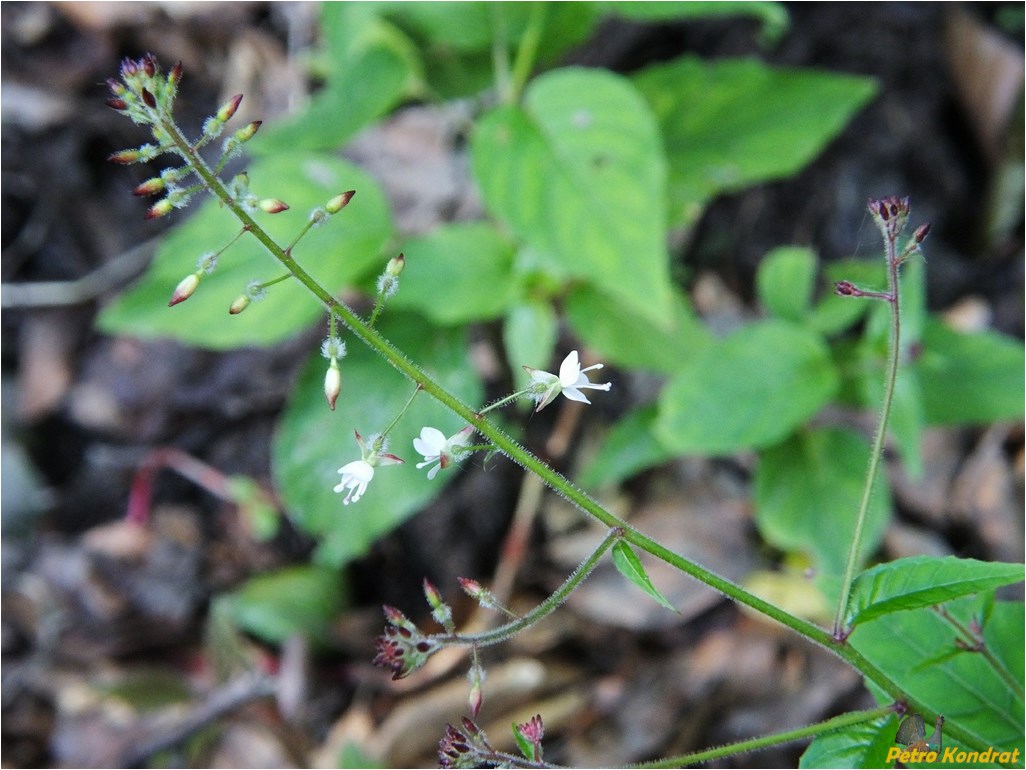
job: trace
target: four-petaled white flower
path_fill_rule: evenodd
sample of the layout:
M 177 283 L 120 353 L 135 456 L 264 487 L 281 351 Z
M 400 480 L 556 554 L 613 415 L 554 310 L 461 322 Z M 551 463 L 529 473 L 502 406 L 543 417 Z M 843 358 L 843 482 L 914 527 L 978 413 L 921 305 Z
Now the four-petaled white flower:
M 365 492 L 374 475 L 376 466 L 381 465 L 400 464 L 404 462 L 401 458 L 384 452 L 385 446 L 384 440 L 379 437 L 372 437 L 369 450 L 358 431 L 354 431 L 356 438 L 361 450 L 361 459 L 349 463 L 338 469 L 341 476 L 341 482 L 333 488 L 336 493 L 341 493 L 348 490 L 343 502 L 346 506 L 351 502 L 357 502 Z
M 538 404 L 536 412 L 541 410 L 561 393 L 568 399 L 585 403 L 591 403 L 581 390 L 587 388 L 609 391 L 611 383 L 592 384 L 584 372 L 602 368 L 603 364 L 597 364 L 581 369 L 579 361 L 578 352 L 574 349 L 562 362 L 558 375 L 524 366 L 531 377 L 530 395 Z
M 424 456 L 424 461 L 417 464 L 418 470 L 434 463 L 436 464 L 428 472 L 427 476 L 429 480 L 433 479 L 440 469 L 444 469 L 463 452 L 464 448 L 468 445 L 475 430 L 473 426 L 469 425 L 447 439 L 440 430 L 433 427 L 423 427 L 419 437 L 412 440 L 416 451 Z

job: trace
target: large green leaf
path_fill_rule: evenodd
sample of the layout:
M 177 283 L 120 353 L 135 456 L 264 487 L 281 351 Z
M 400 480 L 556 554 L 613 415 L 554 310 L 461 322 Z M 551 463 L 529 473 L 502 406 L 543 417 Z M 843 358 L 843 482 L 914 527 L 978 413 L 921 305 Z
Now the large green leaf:
M 604 439 L 597 454 L 593 456 L 582 471 L 580 481 L 585 487 L 593 487 L 620 482 L 645 469 L 667 461 L 675 455 L 656 439 L 653 430 L 657 415 L 655 404 L 636 409 L 620 420 Z
M 679 292 L 673 292 L 673 303 L 669 325 L 661 326 L 639 316 L 595 289 L 582 286 L 572 291 L 566 298 L 565 307 L 566 316 L 577 337 L 583 341 L 606 362 L 632 368 L 641 368 L 667 374 L 675 372 L 687 361 L 712 344 L 711 336 L 691 308 L 686 298 Z
M 768 321 L 744 327 L 725 340 L 706 346 L 697 354 L 685 360 L 660 396 L 656 435 L 666 447 L 681 454 L 725 454 L 742 449 L 763 447 L 779 441 L 813 415 L 831 398 L 837 388 L 838 377 L 826 347 L 819 335 L 784 321 Z
M 192 217 L 171 232 L 162 243 L 148 272 L 141 280 L 102 311 L 98 323 L 103 331 L 142 337 L 169 337 L 194 345 L 215 349 L 272 344 L 296 334 L 324 316 L 324 308 L 295 279 L 271 286 L 262 302 L 254 302 L 238 316 L 230 316 L 227 309 L 252 280 L 265 281 L 283 274 L 284 270 L 252 236 L 244 235 L 219 258 L 216 270 L 203 279 L 193 297 L 169 309 L 168 300 L 181 278 L 195 271 L 198 257 L 217 250 L 239 232 L 239 225 L 229 211 L 208 199 Z M 253 189 L 284 200 L 292 208 L 276 215 L 257 215 L 261 224 L 281 244 L 286 246 L 307 222 L 310 211 L 346 189 L 357 189 L 357 194 L 344 210 L 307 234 L 293 252 L 305 269 L 326 288 L 335 291 L 358 280 L 373 266 L 382 265 L 382 251 L 392 233 L 388 205 L 377 183 L 356 167 L 340 159 L 320 154 L 288 154 L 258 160 L 248 168 Z
M 674 222 L 694 222 L 704 205 L 715 195 L 795 173 L 810 161 L 841 131 L 852 115 L 870 99 L 876 90 L 872 80 L 861 77 L 799 69 L 772 69 L 754 59 L 725 59 L 709 62 L 688 56 L 644 70 L 634 78 L 655 112 L 664 136 L 670 166 L 671 218 Z
M 838 429 L 817 429 L 799 432 L 780 444 L 766 449 L 761 453 L 755 481 L 756 522 L 763 537 L 776 547 L 786 550 L 799 550 L 814 556 L 820 572 L 829 575 L 843 573 L 862 495 L 870 448 L 860 436 L 850 431 Z M 879 543 L 891 514 L 886 484 L 878 482 L 870 504 L 863 540 L 862 559 L 873 552 Z
M 759 266 L 756 278 L 757 293 L 763 306 L 776 317 L 800 323 L 809 310 L 816 273 L 816 256 L 810 249 L 799 247 L 780 247 L 766 254 Z
M 512 302 L 514 287 L 512 276 L 513 244 L 487 223 L 441 225 L 427 235 L 403 243 L 406 265 L 402 274 L 400 291 L 389 301 L 389 307 L 414 310 L 438 323 L 453 324 L 494 318 L 502 314 Z
M 888 766 L 886 759 L 888 749 L 894 745 L 894 738 L 897 725 L 893 715 L 887 715 L 870 722 L 862 723 L 819 736 L 812 741 L 798 763 L 800 768 L 879 768 Z
M 420 457 L 413 451 L 412 442 L 424 426 L 436 427 L 448 436 L 464 427 L 453 414 L 423 393 L 418 396 L 390 433 L 391 452 L 406 460 L 404 465 L 379 466 L 365 495 L 357 502 L 344 507 L 341 496 L 332 491 L 340 479 L 337 469 L 361 455 L 353 434 L 357 429 L 365 438 L 386 428 L 413 393 L 413 385 L 367 348 L 354 342 L 349 345 L 349 354 L 341 363 L 343 388 L 334 412 L 329 411 L 322 389 L 326 360 L 314 355 L 301 376 L 284 413 L 272 446 L 272 464 L 275 481 L 289 514 L 300 526 L 322 539 L 315 558 L 323 564 L 339 565 L 362 555 L 377 538 L 390 531 L 431 500 L 458 471 L 452 466 L 430 482 L 415 466 Z M 381 329 L 400 349 L 417 358 L 442 386 L 472 405 L 480 402 L 482 387 L 466 361 L 466 330 L 436 328 L 417 315 L 386 313 Z
M 928 607 L 878 618 L 858 626 L 849 639 L 849 643 L 928 711 L 946 717 L 944 745 L 950 744 L 949 731 L 953 725 L 965 732 L 975 749 L 1019 750 L 1020 763 L 1023 755 L 1023 700 L 983 655 L 954 648 L 955 632 L 951 625 Z M 1013 662 L 1006 665 L 1022 690 L 1022 651 L 1024 647 L 1024 616 L 1022 603 L 996 602 L 984 631 L 987 647 L 999 660 Z M 967 628 L 980 611 L 983 601 L 978 597 L 963 597 L 945 605 L 948 612 Z M 943 766 L 960 766 L 950 762 Z
M 665 196 L 666 171 L 660 138 L 650 110 L 628 80 L 609 72 L 568 67 L 541 76 L 529 85 L 522 106 L 504 105 L 483 116 L 473 132 L 471 147 L 474 171 L 486 205 L 529 245 L 553 258 L 571 275 L 592 284 L 654 324 L 669 324 L 671 294 L 666 243 Z
M 964 595 L 971 594 L 1022 581 L 1024 577 L 1024 565 L 996 562 L 989 562 L 953 557 L 918 556 L 880 564 L 858 575 L 853 583 L 846 619 L 849 626 L 863 623 L 886 614 L 936 605 Z

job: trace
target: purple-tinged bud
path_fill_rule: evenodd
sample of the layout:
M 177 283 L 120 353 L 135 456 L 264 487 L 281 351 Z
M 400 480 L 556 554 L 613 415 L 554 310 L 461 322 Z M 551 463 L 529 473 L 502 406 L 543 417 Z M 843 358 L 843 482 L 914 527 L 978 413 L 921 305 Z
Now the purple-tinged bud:
M 196 273 L 192 273 L 181 280 L 173 292 L 167 306 L 171 307 L 187 299 L 192 296 L 199 284 L 200 280 L 200 274 Z
M 169 87 L 175 87 L 181 79 L 183 72 L 182 62 L 178 61 L 171 70 L 168 75 L 167 82 Z
M 113 78 L 108 78 L 106 82 L 112 93 L 116 96 L 122 96 L 126 94 L 128 89 L 120 82 Z
M 112 154 L 108 157 L 108 161 L 114 163 L 127 165 L 141 161 L 142 154 L 139 150 L 131 149 L 126 149 Z
M 157 106 L 156 98 L 154 96 L 148 89 L 144 87 L 141 91 L 141 96 L 143 101 L 146 106 L 154 110 Z
M 468 696 L 468 707 L 473 718 L 477 717 L 483 704 L 483 695 L 482 684 L 480 678 L 472 677 L 471 687 Z
M 142 62 L 143 70 L 147 76 L 152 78 L 156 74 L 157 68 L 157 61 L 155 56 L 151 53 L 148 53 L 143 57 Z
M 229 314 L 236 315 L 242 312 L 248 307 L 251 302 L 251 297 L 247 294 L 241 294 L 231 304 L 229 308 Z
M 841 296 L 855 296 L 859 293 L 857 287 L 849 281 L 843 280 L 835 283 L 835 293 Z
M 930 223 L 924 223 L 916 229 L 913 235 L 913 239 L 917 244 L 921 244 L 927 237 L 932 227 Z
M 156 203 L 148 209 L 145 215 L 145 220 L 153 219 L 162 217 L 171 212 L 174 208 L 173 204 L 169 199 L 165 198 Z
M 147 196 L 156 194 L 162 192 L 165 188 L 165 183 L 163 179 L 159 177 L 154 177 L 142 183 L 133 189 L 132 193 L 137 196 Z
M 262 211 L 269 214 L 275 214 L 283 211 L 288 210 L 289 206 L 282 201 L 277 199 L 263 199 L 257 204 Z
M 120 111 L 125 111 L 128 107 L 127 103 L 122 99 L 118 98 L 110 98 L 105 101 L 106 105 L 111 108 Z
M 399 255 L 389 260 L 385 272 L 390 276 L 397 278 L 402 272 L 405 266 L 405 258 L 403 253 L 400 253 Z
M 121 72 L 123 76 L 131 77 L 138 73 L 138 66 L 136 62 L 128 57 L 125 57 L 121 63 Z
M 480 583 L 472 579 L 461 577 L 457 577 L 457 581 L 460 588 L 472 598 L 477 599 L 481 597 L 485 592 L 485 590 Z
M 348 204 L 357 191 L 351 190 L 335 196 L 325 205 L 325 209 L 331 214 L 335 214 L 337 213 Z
M 236 112 L 243 98 L 243 94 L 238 94 L 234 96 L 219 109 L 216 114 L 217 120 L 223 123 L 228 121 Z
M 341 390 L 341 379 L 339 367 L 336 359 L 332 358 L 325 376 L 324 385 L 324 390 L 327 401 L 331 410 L 334 411 L 336 402 Z
M 255 135 L 262 124 L 262 121 L 257 120 L 252 122 L 235 132 L 234 137 L 239 143 L 244 143 L 250 140 Z
M 425 577 L 423 580 L 423 590 L 426 598 L 429 604 L 433 609 L 441 606 L 444 602 L 443 598 L 436 586 Z

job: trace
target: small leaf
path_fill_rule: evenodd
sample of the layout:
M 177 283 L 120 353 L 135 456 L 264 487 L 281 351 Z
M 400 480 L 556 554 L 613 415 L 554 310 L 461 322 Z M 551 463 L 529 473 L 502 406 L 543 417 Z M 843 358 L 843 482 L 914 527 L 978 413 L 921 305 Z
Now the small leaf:
M 895 722 L 893 715 L 884 715 L 873 721 L 854 725 L 816 737 L 810 744 L 799 761 L 799 768 L 880 768 L 889 766 L 886 758 L 888 750 L 894 745 Z
M 639 558 L 628 543 L 621 540 L 614 545 L 612 551 L 614 563 L 619 572 L 631 582 L 640 588 L 662 606 L 674 612 L 679 612 L 653 585 Z
M 880 564 L 858 575 L 853 583 L 846 622 L 850 627 L 890 613 L 937 605 L 963 595 L 978 593 L 1024 580 L 1024 565 L 998 562 L 989 562 L 953 557 L 917 556 Z
M 784 320 L 801 321 L 808 312 L 815 280 L 816 264 L 815 254 L 809 249 L 798 247 L 781 247 L 769 252 L 760 263 L 756 279 L 758 296 L 763 305 L 774 315 Z

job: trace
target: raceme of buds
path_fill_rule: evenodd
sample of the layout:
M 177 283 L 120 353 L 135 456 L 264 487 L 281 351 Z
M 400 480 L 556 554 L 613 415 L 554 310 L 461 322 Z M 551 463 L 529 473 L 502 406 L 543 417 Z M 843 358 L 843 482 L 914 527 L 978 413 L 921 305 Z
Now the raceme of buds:
M 171 307 L 187 299 L 193 295 L 199 285 L 202 274 L 200 271 L 189 275 L 181 280 L 174 290 L 167 305 Z
M 326 211 L 330 214 L 335 214 L 337 213 L 348 204 L 357 191 L 351 190 L 339 194 L 330 199 L 325 206 Z
M 331 410 L 334 410 L 336 402 L 341 390 L 341 377 L 337 359 L 332 357 L 325 375 L 324 386 L 324 392 L 328 403 Z
M 429 657 L 442 646 L 438 640 L 424 636 L 398 609 L 385 605 L 383 609 L 387 623 L 383 635 L 374 640 L 377 652 L 372 664 L 392 670 L 392 680 L 397 680 L 405 677 L 425 664 Z
M 870 199 L 868 203 L 868 209 L 885 238 L 893 240 L 898 236 L 906 224 L 910 211 L 910 197 L 888 196 L 880 199 Z
M 486 766 L 497 766 L 494 761 L 495 753 L 483 731 L 469 717 L 462 718 L 463 731 L 449 724 L 439 744 L 438 759 L 440 768 L 474 768 Z
M 539 763 L 543 761 L 543 755 L 541 743 L 544 736 L 544 725 L 540 715 L 536 715 L 526 722 L 514 725 L 514 732 L 517 743 L 525 757 L 530 761 Z

